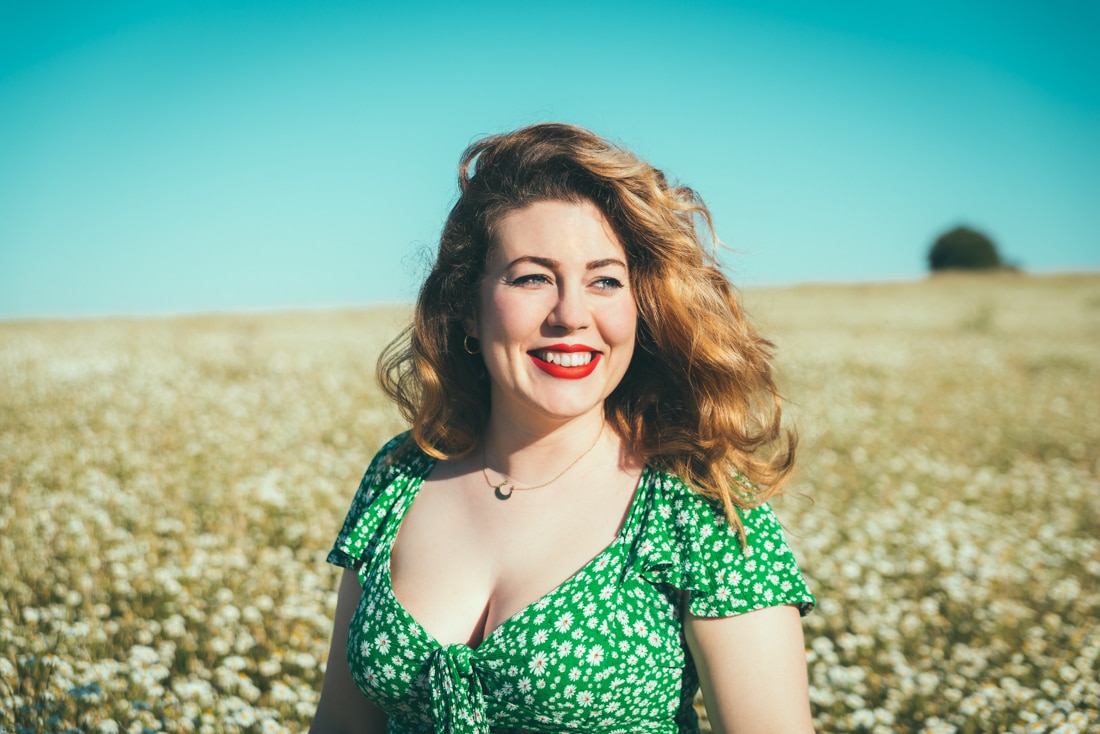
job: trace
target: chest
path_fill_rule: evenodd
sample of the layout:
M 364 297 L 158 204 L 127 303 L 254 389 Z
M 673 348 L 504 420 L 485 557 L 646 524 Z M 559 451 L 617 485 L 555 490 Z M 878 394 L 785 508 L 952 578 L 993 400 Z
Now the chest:
M 638 478 L 624 475 L 616 484 L 605 481 L 596 488 L 572 487 L 556 494 L 519 495 L 505 501 L 497 500 L 480 485 L 464 486 L 458 482 L 426 483 L 402 519 L 390 559 L 390 573 L 393 592 L 402 605 L 440 644 L 459 643 L 475 646 L 516 613 L 548 594 L 614 544 L 630 510 Z
M 552 591 L 505 620 L 473 650 L 461 645 L 442 645 L 396 600 L 386 564 L 375 564 L 364 582 L 364 593 L 349 629 L 349 667 L 360 689 L 392 716 L 431 727 L 433 712 L 430 702 L 446 697 L 476 697 L 478 701 L 455 703 L 458 709 L 484 712 L 495 725 L 538 731 L 537 724 L 577 731 L 608 731 L 621 726 L 626 731 L 665 731 L 683 712 L 683 689 L 693 689 L 694 667 L 685 663 L 677 592 L 667 593 L 627 571 L 630 547 L 616 542 Z M 460 666 L 451 657 L 457 654 L 464 659 Z

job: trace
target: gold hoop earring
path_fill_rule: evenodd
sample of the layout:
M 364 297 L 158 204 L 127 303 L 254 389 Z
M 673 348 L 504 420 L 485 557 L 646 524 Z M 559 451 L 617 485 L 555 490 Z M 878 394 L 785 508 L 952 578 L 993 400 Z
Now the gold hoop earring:
M 469 342 L 470 338 L 470 335 L 465 335 L 463 341 L 463 347 L 467 354 L 471 355 L 475 355 L 480 353 L 480 344 L 475 341 L 476 345 L 476 349 L 471 349 Z

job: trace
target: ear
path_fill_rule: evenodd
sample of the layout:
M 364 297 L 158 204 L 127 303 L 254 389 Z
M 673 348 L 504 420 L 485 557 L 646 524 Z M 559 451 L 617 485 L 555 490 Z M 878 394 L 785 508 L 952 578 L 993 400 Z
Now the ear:
M 475 338 L 479 338 L 479 334 L 477 326 L 477 320 L 473 315 L 463 318 L 462 322 L 465 333 L 470 337 Z

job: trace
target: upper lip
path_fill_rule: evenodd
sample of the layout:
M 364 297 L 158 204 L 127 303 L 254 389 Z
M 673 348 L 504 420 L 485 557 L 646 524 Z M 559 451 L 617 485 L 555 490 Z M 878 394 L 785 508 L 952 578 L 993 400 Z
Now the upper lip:
M 589 346 L 581 344 L 557 344 L 539 348 L 532 351 L 547 351 L 568 353 L 587 352 L 592 352 L 594 353 L 599 351 Z

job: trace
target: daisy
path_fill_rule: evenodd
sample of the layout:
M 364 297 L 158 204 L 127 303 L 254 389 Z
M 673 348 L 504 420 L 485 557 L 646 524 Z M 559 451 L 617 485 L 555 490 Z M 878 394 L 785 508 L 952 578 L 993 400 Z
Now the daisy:
M 529 662 L 529 667 L 534 674 L 540 676 L 546 673 L 548 665 L 548 660 L 545 652 L 538 652 L 533 656 Z

